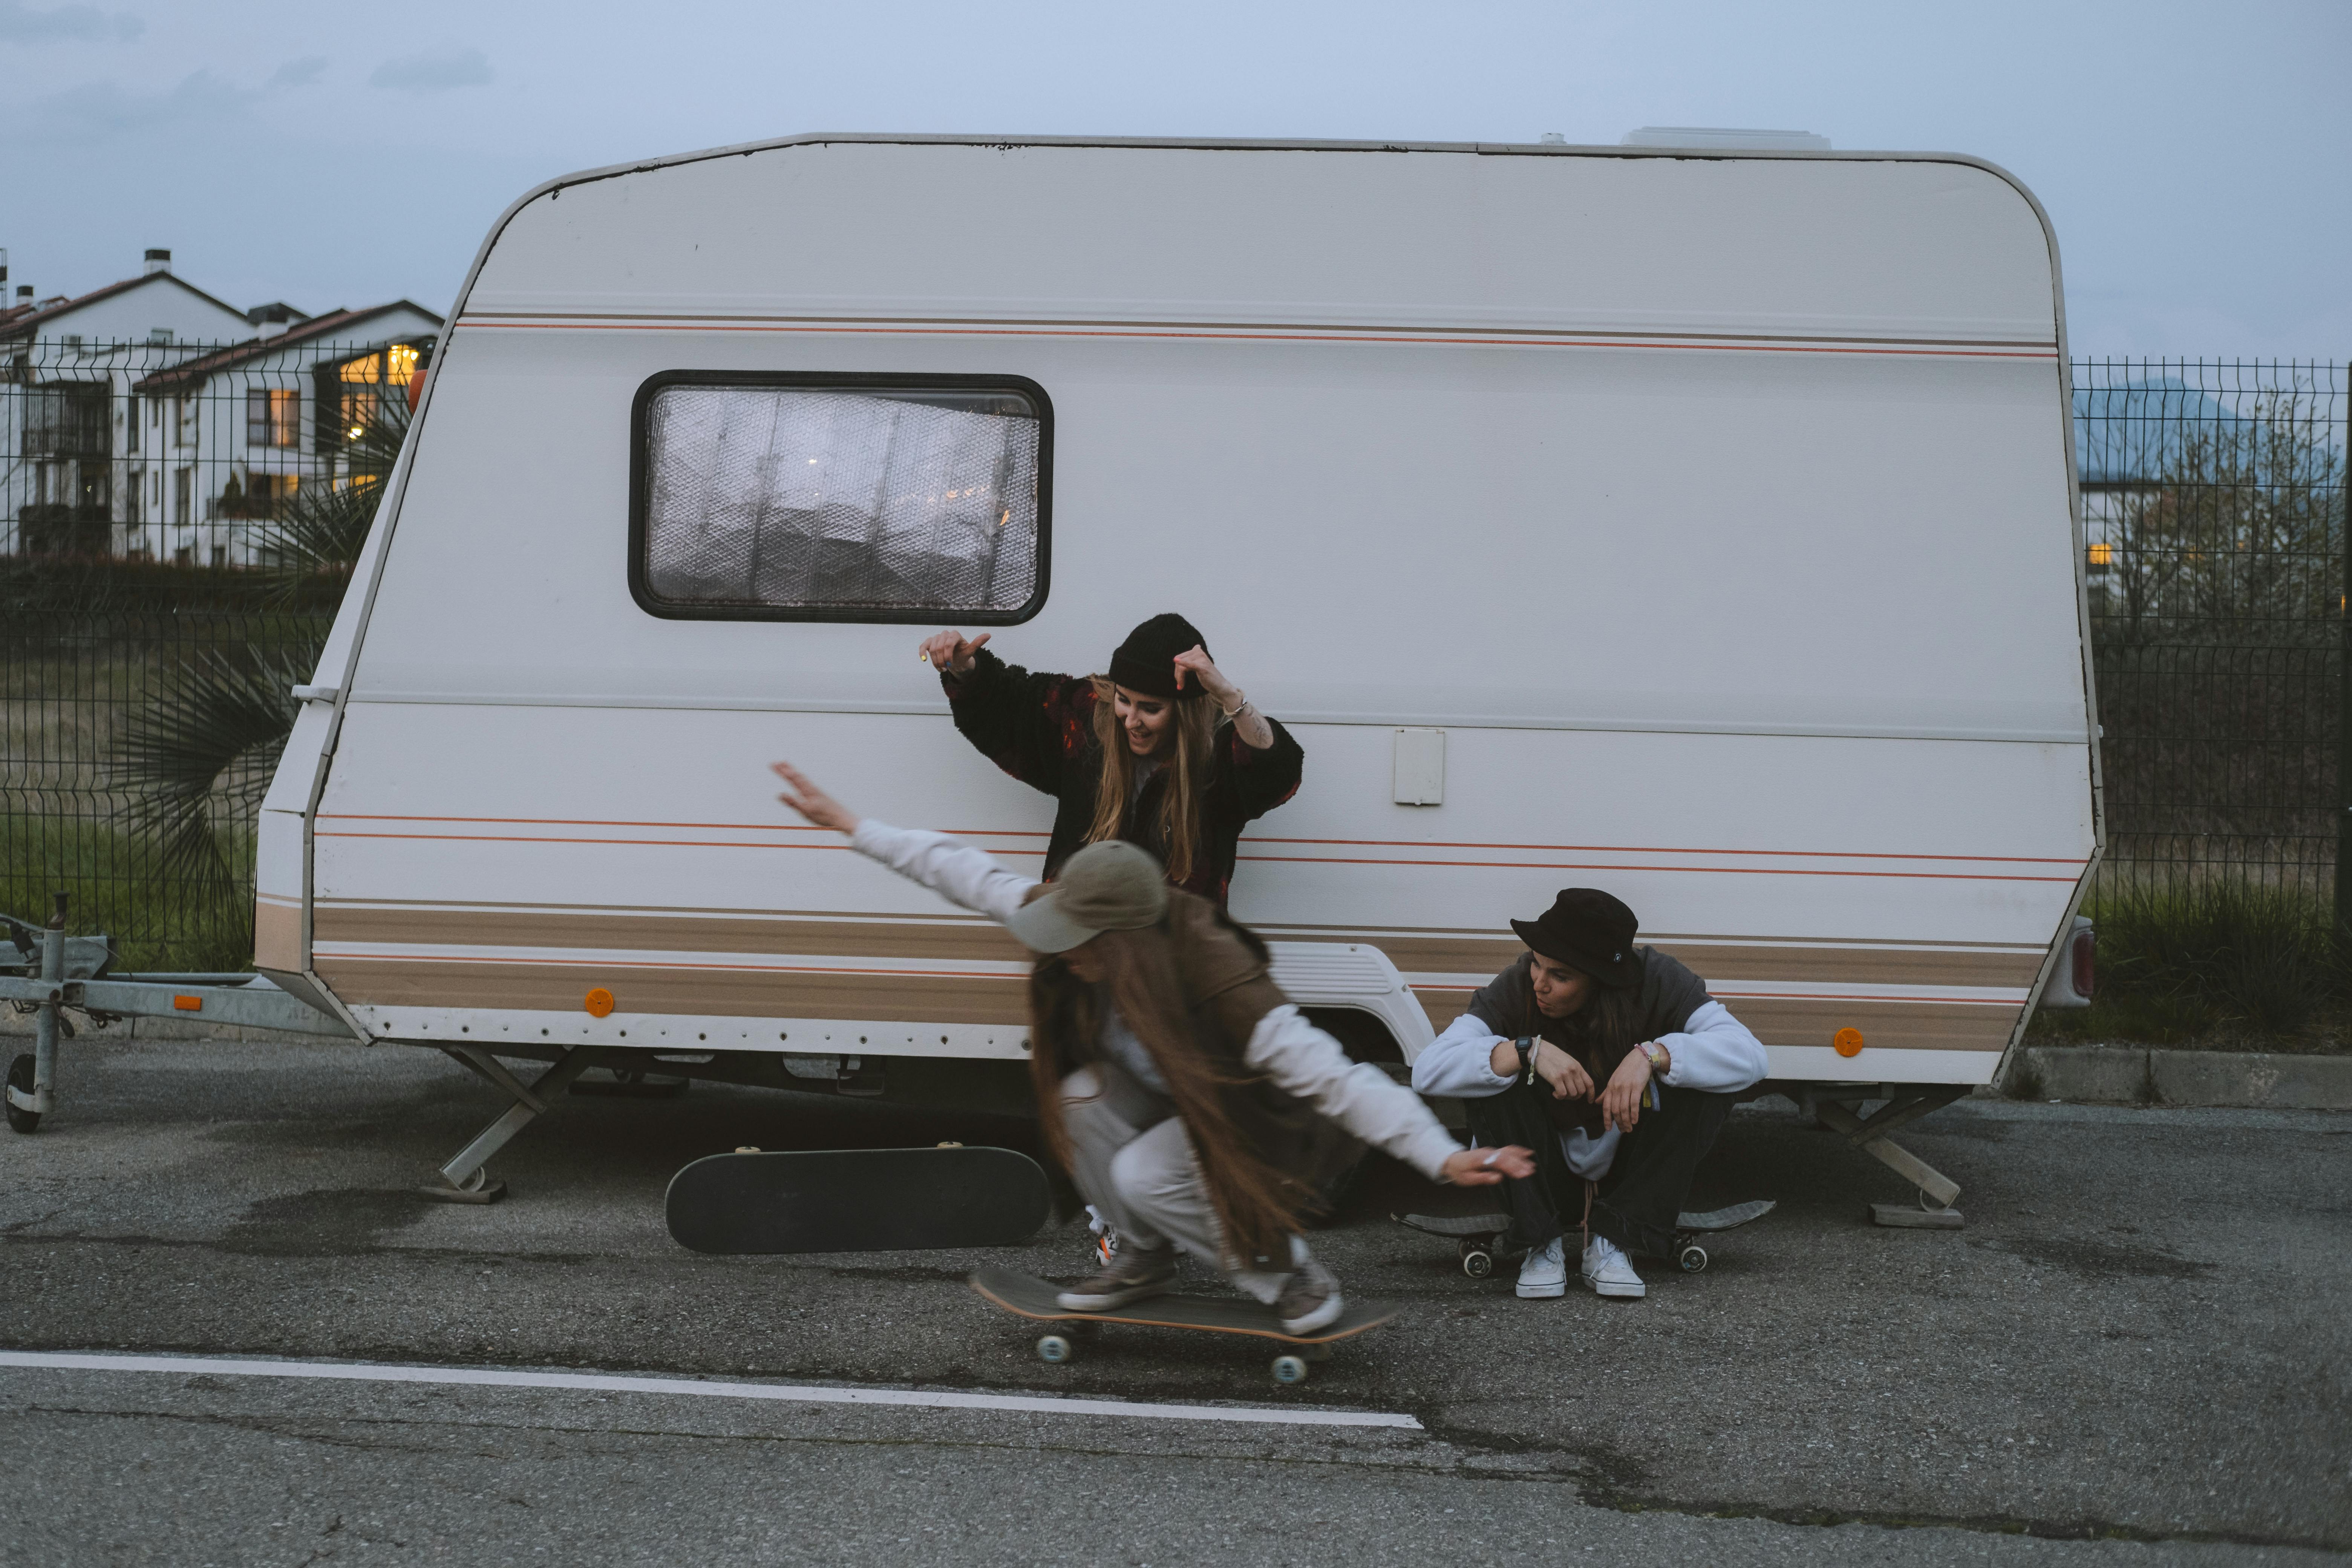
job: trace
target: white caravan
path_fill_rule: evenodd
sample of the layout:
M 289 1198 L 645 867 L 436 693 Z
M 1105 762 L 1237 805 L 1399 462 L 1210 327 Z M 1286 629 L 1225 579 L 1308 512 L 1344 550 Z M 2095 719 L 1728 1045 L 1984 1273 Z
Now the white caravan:
M 1278 945 L 1280 980 L 1303 1003 L 1357 1010 L 1354 1049 L 1406 1062 L 1517 949 L 1506 926 L 1573 883 L 1611 889 L 1763 1038 L 1779 1084 L 1928 1107 L 1992 1078 L 2054 961 L 2102 840 L 2056 248 L 2039 205 L 2003 172 L 1963 156 L 1501 145 L 1296 144 L 815 136 L 645 163 L 550 182 L 505 214 L 478 257 L 261 821 L 257 964 L 372 1038 L 447 1047 L 511 1086 L 496 1056 L 617 1065 L 852 1091 L 976 1093 L 1024 1058 L 1026 964 L 1010 939 L 793 819 L 774 800 L 769 761 L 789 757 L 866 813 L 963 835 L 1021 868 L 1040 864 L 1052 803 L 997 772 L 957 734 L 917 641 L 955 625 L 1033 668 L 1095 670 L 1134 622 L 1175 608 L 1306 751 L 1304 787 L 1242 839 L 1232 910 Z

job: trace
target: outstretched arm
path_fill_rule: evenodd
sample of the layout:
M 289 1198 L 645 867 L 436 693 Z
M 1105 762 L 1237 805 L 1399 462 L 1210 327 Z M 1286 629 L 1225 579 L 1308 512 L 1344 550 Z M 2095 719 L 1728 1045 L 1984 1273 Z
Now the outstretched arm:
M 1002 922 L 1020 908 L 1036 881 L 1006 870 L 983 852 L 939 833 L 895 827 L 873 818 L 862 818 L 833 798 L 789 763 L 778 762 L 772 767 L 789 787 L 778 799 L 814 824 L 850 835 L 850 847 L 961 906 Z

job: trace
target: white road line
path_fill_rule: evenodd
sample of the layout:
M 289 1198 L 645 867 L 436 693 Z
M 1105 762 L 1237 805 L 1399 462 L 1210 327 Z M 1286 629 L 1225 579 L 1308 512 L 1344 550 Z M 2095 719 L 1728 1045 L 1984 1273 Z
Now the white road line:
M 1403 1415 L 1304 1407 L 1287 1409 L 1175 1405 L 1098 1399 L 726 1382 L 576 1373 L 548 1373 L 384 1363 L 303 1362 L 208 1357 L 0 1351 L 0 1368 L 174 1373 L 593 1391 L 809 1403 L 1005 1411 L 1054 1415 L 1422 1430 L 1418 1419 Z

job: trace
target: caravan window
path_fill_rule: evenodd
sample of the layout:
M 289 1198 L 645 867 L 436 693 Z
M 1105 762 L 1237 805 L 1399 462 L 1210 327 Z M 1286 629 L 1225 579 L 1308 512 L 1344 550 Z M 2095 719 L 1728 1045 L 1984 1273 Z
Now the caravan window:
M 674 617 L 1009 623 L 1028 619 L 1043 605 L 1046 583 L 1051 407 L 1041 387 L 1020 378 L 752 375 L 678 372 L 652 379 L 636 400 L 631 586 L 642 607 Z

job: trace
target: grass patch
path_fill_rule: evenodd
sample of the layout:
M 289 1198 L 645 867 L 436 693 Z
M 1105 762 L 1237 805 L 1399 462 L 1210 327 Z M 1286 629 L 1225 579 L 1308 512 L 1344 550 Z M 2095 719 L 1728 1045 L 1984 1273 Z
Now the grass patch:
M 2332 1051 L 2352 1043 L 2352 964 L 2336 930 L 2332 908 L 2306 892 L 2218 882 L 2161 889 L 2135 889 L 2101 896 L 2084 904 L 2098 934 L 2098 989 L 2092 1007 L 2036 1012 L 2028 1037 L 2039 1043 L 2109 1042 L 2221 1049 Z
M 155 851 L 135 837 L 98 824 L 60 823 L 23 816 L 0 817 L 0 910 L 37 925 L 47 922 L 53 890 L 68 895 L 68 929 L 78 935 L 106 931 L 115 939 L 117 971 L 243 971 L 251 967 L 253 894 L 249 881 L 236 878 L 209 879 L 163 875 Z M 254 848 L 249 836 L 223 834 L 222 852 L 231 866 L 250 866 Z

